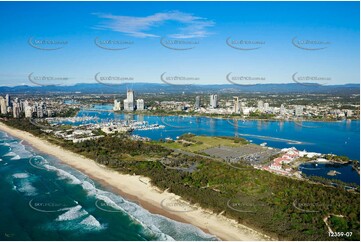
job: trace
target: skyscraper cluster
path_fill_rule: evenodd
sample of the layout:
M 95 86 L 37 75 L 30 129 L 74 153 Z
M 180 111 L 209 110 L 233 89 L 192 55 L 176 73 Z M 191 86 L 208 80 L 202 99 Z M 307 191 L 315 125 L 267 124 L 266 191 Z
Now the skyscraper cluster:
M 127 90 L 127 98 L 123 100 L 123 103 L 124 111 L 130 111 L 139 110 L 141 111 L 145 109 L 144 100 L 142 99 L 137 99 L 135 102 L 135 94 L 133 90 Z M 120 111 L 121 109 L 121 103 L 120 101 L 115 99 L 114 101 L 114 105 L 113 110 L 116 111 Z
M 45 116 L 51 116 L 48 114 L 51 114 L 51 110 L 47 110 L 46 103 L 42 101 L 43 102 L 35 102 L 33 106 L 31 106 L 27 100 L 24 101 L 14 97 L 13 101 L 8 93 L 5 97 L 0 96 L 0 113 L 3 115 L 7 115 L 5 114 L 11 113 L 14 118 L 20 118 L 21 114 L 24 113 L 25 118 L 30 118 L 35 117 L 42 118 Z

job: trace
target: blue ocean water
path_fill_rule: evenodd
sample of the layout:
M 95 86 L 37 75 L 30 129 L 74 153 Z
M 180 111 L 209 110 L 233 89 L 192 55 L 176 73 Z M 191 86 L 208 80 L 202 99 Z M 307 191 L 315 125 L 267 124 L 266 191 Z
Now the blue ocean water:
M 69 167 L 50 156 L 40 153 L 21 141 L 1 131 L 0 134 L 0 240 L 215 240 L 216 238 L 191 225 L 177 222 L 159 215 L 153 214 L 144 209 L 135 202 L 114 194 L 109 189 L 94 181 L 82 173 Z

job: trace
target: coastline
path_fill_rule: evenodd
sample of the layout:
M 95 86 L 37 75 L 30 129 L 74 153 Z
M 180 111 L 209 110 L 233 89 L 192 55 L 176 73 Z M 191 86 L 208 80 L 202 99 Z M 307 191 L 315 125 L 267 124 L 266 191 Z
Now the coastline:
M 165 191 L 163 192 L 154 186 L 150 185 L 150 179 L 142 176 L 122 174 L 99 165 L 94 161 L 88 158 L 84 157 L 48 142 L 27 132 L 10 127 L 0 121 L 0 130 L 20 139 L 24 140 L 27 144 L 44 153 L 54 156 L 62 162 L 84 173 L 95 180 L 110 187 L 115 193 L 137 202 L 144 208 L 154 214 L 158 214 L 177 221 L 191 224 L 201 229 L 205 232 L 214 235 L 223 240 L 271 240 L 272 238 L 250 228 L 236 222 L 221 215 L 214 214 L 202 208 L 191 205 L 176 195 Z M 166 200 L 181 204 L 181 210 L 168 209 L 163 205 Z

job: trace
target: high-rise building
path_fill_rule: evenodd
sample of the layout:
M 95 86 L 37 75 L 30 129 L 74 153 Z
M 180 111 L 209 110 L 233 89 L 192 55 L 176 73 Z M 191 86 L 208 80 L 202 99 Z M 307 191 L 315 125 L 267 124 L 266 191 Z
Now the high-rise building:
M 245 114 L 246 104 L 245 102 L 241 102 L 240 100 L 239 105 L 239 110 L 240 114 Z
M 113 110 L 116 111 L 120 111 L 121 109 L 121 102 L 120 101 L 115 99 L 114 102 Z
M 128 101 L 134 102 L 134 91 L 132 90 L 127 90 L 127 97 Z
M 26 105 L 27 107 L 29 105 L 29 102 L 26 100 L 24 101 L 20 101 L 20 110 L 21 112 L 25 112 Z
M 47 117 L 52 117 L 54 113 L 53 114 L 53 110 L 47 109 L 46 112 L 47 110 L 46 114 L 47 112 Z
M 133 111 L 131 109 L 132 103 L 129 103 L 127 99 L 124 99 L 124 103 L 123 101 L 124 107 L 124 111 Z
M 28 104 L 25 108 L 25 117 L 28 118 L 32 118 L 33 110 L 34 109 L 30 106 Z
M 144 100 L 142 99 L 138 99 L 136 100 L 137 106 L 137 110 L 141 111 L 144 110 Z
M 11 102 L 10 101 L 11 99 L 9 94 L 6 94 L 6 98 L 5 96 L 6 101 L 6 105 L 7 107 L 11 106 Z
M 201 105 L 200 102 L 201 104 L 200 96 L 196 96 L 195 103 L 195 109 L 199 109 Z
M 124 110 L 127 111 L 134 111 L 134 91 L 130 90 L 127 90 L 127 99 L 124 100 Z
M 353 111 L 352 110 L 348 110 L 345 112 L 345 116 L 348 118 L 352 117 L 353 115 Z
M 26 100 L 22 102 L 24 107 L 25 110 L 25 107 L 30 105 L 28 100 Z
M 264 104 L 262 100 L 260 100 L 259 102 L 258 100 L 257 106 L 258 110 L 263 111 L 264 109 Z
M 46 108 L 44 103 L 42 101 L 40 104 L 36 102 L 34 106 L 36 111 L 36 115 L 38 118 L 42 118 L 44 117 L 44 113 Z
M 13 117 L 15 118 L 19 118 L 20 116 L 20 104 L 17 102 L 13 102 Z
M 268 111 L 269 109 L 269 103 L 264 103 L 264 111 Z
M 7 110 L 6 101 L 1 95 L 0 98 L 0 108 L 1 114 L 7 114 Z
M 214 94 L 210 95 L 210 107 L 213 108 L 217 108 L 218 106 L 218 96 L 217 94 Z
M 233 97 L 234 106 L 233 107 L 233 113 L 239 113 L 240 109 L 239 102 L 239 98 L 237 97 Z
M 286 110 L 283 103 L 282 105 L 281 103 L 280 111 L 280 115 L 282 115 L 282 116 L 286 114 Z
M 296 105 L 295 108 L 295 116 L 302 116 L 303 114 L 303 106 L 299 105 Z

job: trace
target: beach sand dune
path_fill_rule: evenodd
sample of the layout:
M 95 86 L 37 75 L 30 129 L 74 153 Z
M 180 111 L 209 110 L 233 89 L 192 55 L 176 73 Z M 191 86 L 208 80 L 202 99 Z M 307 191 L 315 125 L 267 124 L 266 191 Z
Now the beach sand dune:
M 42 152 L 53 156 L 72 167 L 81 171 L 90 177 L 104 184 L 109 186 L 112 191 L 132 200 L 136 201 L 143 207 L 153 213 L 162 215 L 177 221 L 191 224 L 198 227 L 206 232 L 214 235 L 223 240 L 271 240 L 271 238 L 221 215 L 214 214 L 199 207 L 191 205 L 176 195 L 165 191 L 161 191 L 156 187 L 151 185 L 149 178 L 133 175 L 122 174 L 99 165 L 94 161 L 50 143 L 27 132 L 12 128 L 0 122 L 0 130 L 25 141 L 34 148 Z

